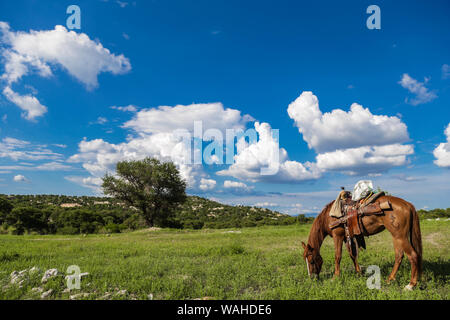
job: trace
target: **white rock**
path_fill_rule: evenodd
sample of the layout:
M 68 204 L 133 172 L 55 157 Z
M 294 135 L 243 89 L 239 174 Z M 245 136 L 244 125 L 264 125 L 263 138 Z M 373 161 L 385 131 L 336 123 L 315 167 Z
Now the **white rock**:
M 70 296 L 70 300 L 75 300 L 79 298 L 87 297 L 91 294 L 87 293 L 80 293 L 78 294 L 72 295 Z
M 99 298 L 102 300 L 106 300 L 110 298 L 112 294 L 111 293 L 107 293 L 101 297 Z
M 35 287 L 30 290 L 33 292 L 38 293 L 42 293 L 44 289 L 41 287 Z
M 20 280 L 18 284 L 19 288 L 22 288 L 25 281 L 25 279 L 21 279 L 23 280 Z
M 13 284 L 19 284 L 19 286 L 22 286 L 25 280 L 24 277 L 25 277 L 28 270 L 26 269 L 19 272 L 15 271 L 13 271 L 10 275 L 11 278 L 10 283 Z
M 18 276 L 23 277 L 28 271 L 29 270 L 25 269 L 23 270 L 19 272 L 18 271 Z
M 127 290 L 124 289 L 119 291 L 116 293 L 119 295 L 126 295 L 127 294 Z
M 29 274 L 35 274 L 40 272 L 40 269 L 37 267 L 36 266 L 32 267 L 29 271 Z
M 47 291 L 43 293 L 42 292 L 41 299 L 44 299 L 50 296 L 53 292 L 53 290 L 51 289 Z
M 49 279 L 58 275 L 59 275 L 59 273 L 57 269 L 55 267 L 54 269 L 50 269 L 46 271 L 45 272 L 43 277 L 41 281 L 42 283 L 46 283 L 48 280 Z

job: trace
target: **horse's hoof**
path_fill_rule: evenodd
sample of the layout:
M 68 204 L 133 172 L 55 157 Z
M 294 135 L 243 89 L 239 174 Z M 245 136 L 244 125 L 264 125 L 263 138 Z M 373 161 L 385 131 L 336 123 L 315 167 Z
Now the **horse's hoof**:
M 413 285 L 409 284 L 404 287 L 404 291 L 412 291 L 414 287 Z

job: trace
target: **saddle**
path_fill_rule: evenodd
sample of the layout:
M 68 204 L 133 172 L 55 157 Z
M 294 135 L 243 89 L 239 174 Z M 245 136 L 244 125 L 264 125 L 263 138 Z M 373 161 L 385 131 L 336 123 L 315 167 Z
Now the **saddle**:
M 366 229 L 364 227 L 362 219 L 364 216 L 377 215 L 383 215 L 385 210 L 391 210 L 391 205 L 389 201 L 379 202 L 374 201 L 386 194 L 383 192 L 374 193 L 359 201 L 355 201 L 351 200 L 351 193 L 347 191 L 340 199 L 340 207 L 342 211 L 342 216 L 329 224 L 330 228 L 333 229 L 340 226 L 343 226 L 345 231 L 345 236 L 344 240 L 351 255 L 356 258 L 358 254 L 358 249 L 361 247 L 366 249 L 364 236 L 368 236 Z

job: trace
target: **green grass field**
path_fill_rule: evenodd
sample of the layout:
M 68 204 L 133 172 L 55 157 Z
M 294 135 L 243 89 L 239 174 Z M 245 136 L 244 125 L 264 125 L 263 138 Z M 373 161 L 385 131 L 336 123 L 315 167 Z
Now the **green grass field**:
M 369 265 L 377 265 L 381 268 L 382 282 L 380 290 L 367 288 L 366 282 L 369 275 L 357 276 L 346 251 L 342 260 L 342 277 L 332 281 L 334 266 L 334 251 L 332 239 L 327 237 L 321 251 L 324 262 L 320 280 L 309 280 L 302 256 L 301 241 L 306 241 L 311 225 L 300 225 L 248 228 L 237 230 L 201 230 L 197 231 L 175 230 L 145 230 L 129 233 L 106 235 L 68 236 L 53 235 L 49 236 L 22 236 L 0 235 L 0 299 L 40 299 L 42 294 L 31 289 L 41 286 L 44 291 L 53 290 L 48 299 L 69 299 L 72 294 L 87 293 L 76 297 L 82 299 L 149 299 L 149 293 L 156 299 L 448 299 L 450 294 L 450 251 L 450 221 L 421 221 L 421 225 L 424 248 L 424 275 L 418 287 L 410 293 L 402 290 L 409 280 L 410 268 L 408 258 L 404 259 L 395 283 L 387 284 L 386 279 L 393 265 L 394 253 L 390 233 L 386 231 L 367 239 L 367 250 L 361 252 L 359 260 L 364 272 Z M 50 279 L 44 286 L 40 282 L 45 269 L 56 268 L 64 273 L 69 265 L 78 265 L 82 272 L 89 272 L 88 276 L 82 278 L 80 290 L 66 291 L 66 280 L 61 276 Z M 10 283 L 10 273 L 34 267 L 40 268 L 40 273 L 28 276 L 21 287 Z

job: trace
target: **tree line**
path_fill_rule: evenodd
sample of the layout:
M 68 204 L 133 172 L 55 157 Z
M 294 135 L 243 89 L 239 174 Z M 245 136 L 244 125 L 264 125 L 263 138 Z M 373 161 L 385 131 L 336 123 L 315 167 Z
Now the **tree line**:
M 133 207 L 129 207 L 113 198 L 99 197 L 74 197 L 54 195 L 1 195 L 0 200 L 0 233 L 21 234 L 70 234 L 113 233 L 131 231 L 149 227 L 140 211 Z M 311 222 L 313 218 L 307 218 L 302 215 L 294 217 L 266 209 L 246 206 L 230 206 L 196 196 L 187 196 L 186 201 L 175 209 L 173 216 L 160 223 L 156 223 L 154 226 L 183 229 L 213 229 L 250 227 L 268 225 L 284 225 Z M 68 203 L 77 206 L 68 208 L 60 206 Z
M 18 234 L 30 233 L 49 234 L 68 234 L 111 233 L 144 228 L 153 226 L 186 229 L 217 228 L 236 228 L 269 225 L 283 225 L 312 222 L 313 218 L 307 218 L 302 215 L 295 217 L 266 209 L 247 206 L 230 206 L 196 196 L 187 196 L 185 192 L 186 184 L 174 164 L 170 162 L 161 162 L 156 159 L 147 158 L 139 161 L 122 161 L 117 164 L 115 175 L 105 175 L 102 186 L 104 194 L 110 197 L 80 197 L 59 195 L 28 195 L 0 196 L 0 232 Z
M 428 210 L 422 209 L 418 210 L 418 212 L 420 219 L 432 219 L 441 218 L 439 219 L 446 218 L 450 218 L 450 208 L 444 209 L 437 208 L 435 209 Z

